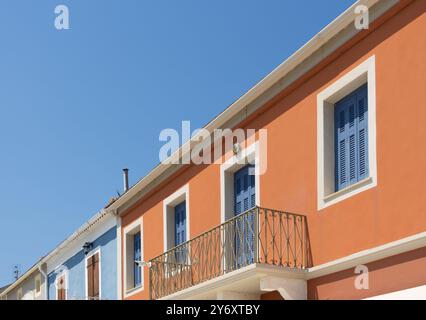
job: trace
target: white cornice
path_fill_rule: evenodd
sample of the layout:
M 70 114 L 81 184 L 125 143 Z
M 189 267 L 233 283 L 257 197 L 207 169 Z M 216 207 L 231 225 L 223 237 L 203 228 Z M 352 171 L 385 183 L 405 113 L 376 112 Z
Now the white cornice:
M 243 119 L 236 117 L 244 110 L 253 112 L 254 107 L 248 110 L 249 106 L 259 100 L 267 91 L 271 91 L 271 94 L 275 94 L 281 91 L 299 78 L 340 46 L 360 32 L 353 27 L 346 33 L 342 31 L 347 29 L 354 21 L 355 17 L 355 8 L 360 5 L 364 5 L 371 9 L 374 5 L 374 10 L 370 14 L 370 23 L 374 21 L 398 2 L 398 0 L 358 0 L 349 8 L 316 35 L 301 48 L 293 54 L 257 84 L 220 114 L 203 128 L 212 133 L 214 129 L 219 128 L 228 123 L 235 118 L 238 122 Z M 121 215 L 127 209 L 134 204 L 134 199 L 139 197 L 152 189 L 154 185 L 162 181 L 161 178 L 166 178 L 180 168 L 180 166 L 171 164 L 165 165 L 160 163 L 150 172 L 118 199 L 106 209 Z M 170 158 L 174 159 L 183 157 L 183 153 L 187 153 L 191 151 L 191 143 L 196 142 L 200 140 L 200 133 L 191 139 L 179 148 Z M 334 45 L 325 50 L 324 47 L 335 38 L 339 38 Z M 274 86 L 280 84 L 278 90 L 274 90 Z M 299 68 L 304 64 L 307 64 L 304 68 Z

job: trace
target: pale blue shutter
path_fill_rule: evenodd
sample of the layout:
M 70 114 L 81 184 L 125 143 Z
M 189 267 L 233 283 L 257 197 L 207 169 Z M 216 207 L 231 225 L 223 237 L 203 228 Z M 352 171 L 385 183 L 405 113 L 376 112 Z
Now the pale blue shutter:
M 256 196 L 255 191 L 255 176 L 249 174 L 249 170 L 255 166 L 246 166 L 238 171 L 234 175 L 234 214 L 238 215 L 251 209 L 256 206 L 255 200 Z
M 253 213 L 248 213 L 241 219 L 237 220 L 235 227 L 235 244 L 236 266 L 239 267 L 253 263 L 254 259 L 254 218 Z M 249 169 L 255 167 L 250 165 L 241 169 L 234 174 L 234 214 L 237 216 L 255 207 L 256 205 L 255 200 L 256 196 L 255 189 L 255 176 L 249 174 Z
M 175 245 L 177 246 L 181 244 L 186 241 L 186 202 L 182 202 L 182 203 L 176 206 L 175 209 Z
M 141 260 L 141 233 L 139 232 L 135 234 L 133 238 L 134 242 L 134 270 L 134 287 L 137 287 L 141 285 L 141 268 L 137 262 L 136 264 L 136 261 L 140 262 Z
M 366 84 L 357 91 L 357 122 L 358 144 L 358 163 L 359 165 L 358 180 L 366 179 L 369 175 L 368 144 L 368 92 Z
M 336 192 L 363 179 L 368 177 L 368 111 L 367 86 L 364 85 L 335 104 L 335 180 Z

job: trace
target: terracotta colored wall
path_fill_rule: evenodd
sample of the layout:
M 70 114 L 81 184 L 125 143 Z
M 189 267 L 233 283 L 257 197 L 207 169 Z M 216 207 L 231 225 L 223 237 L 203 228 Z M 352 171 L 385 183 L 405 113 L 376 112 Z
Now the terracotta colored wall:
M 360 290 L 355 289 L 355 280 L 358 275 L 354 273 L 355 269 L 350 269 L 333 274 L 308 281 L 308 299 L 335 300 L 363 299 L 397 291 L 413 288 L 419 286 L 426 285 L 426 248 L 422 248 L 416 250 L 371 263 L 366 265 L 368 269 L 368 274 L 369 288 Z
M 426 117 L 426 38 L 422 35 L 426 29 L 425 1 L 417 0 L 366 36 L 357 38 L 339 51 L 335 60 L 318 68 L 316 73 L 304 79 L 301 85 L 284 92 L 257 116 L 244 126 L 251 128 L 266 128 L 268 132 L 268 171 L 261 179 L 261 206 L 307 215 L 313 259 L 315 265 L 424 231 L 426 227 L 426 193 L 426 170 L 423 164 L 426 163 L 426 127 L 423 122 Z M 378 186 L 318 212 L 317 207 L 317 152 L 316 140 L 317 94 L 336 80 L 372 55 L 376 55 L 377 111 L 377 150 Z M 190 202 L 190 238 L 195 236 L 220 223 L 220 166 L 190 167 L 153 195 L 146 199 L 124 216 L 122 223 L 123 227 L 144 215 L 144 259 L 148 260 L 163 252 L 163 200 L 185 184 L 189 182 Z M 133 298 L 148 298 L 148 274 L 145 270 L 145 291 Z

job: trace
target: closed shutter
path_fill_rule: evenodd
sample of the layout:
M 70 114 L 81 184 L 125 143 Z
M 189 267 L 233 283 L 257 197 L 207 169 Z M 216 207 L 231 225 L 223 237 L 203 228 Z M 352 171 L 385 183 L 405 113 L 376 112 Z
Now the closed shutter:
M 87 259 L 87 275 L 88 293 L 88 299 L 92 299 L 93 295 L 94 295 L 93 270 L 93 261 L 92 257 L 91 257 Z
M 357 117 L 358 135 L 358 142 L 359 140 L 358 148 L 359 156 L 358 160 L 359 166 L 359 180 L 365 179 L 369 176 L 368 153 L 368 93 L 367 86 L 363 86 L 358 90 L 357 95 L 358 119 Z
M 57 281 L 58 281 L 57 288 L 57 300 L 66 300 L 66 287 L 65 276 L 61 276 Z
M 254 259 L 254 213 L 247 213 L 247 214 L 236 220 L 235 231 L 235 248 L 236 264 L 238 268 L 252 263 Z M 255 176 L 249 174 L 252 167 L 254 170 L 254 166 L 248 165 L 234 173 L 234 215 L 237 216 L 246 212 L 255 207 L 256 205 L 255 198 L 256 200 Z
M 99 256 L 98 252 L 87 259 L 87 275 L 88 295 L 88 299 L 92 300 L 96 300 L 100 298 L 100 293 L 99 272 L 100 272 L 99 267 Z
M 254 168 L 254 166 L 247 166 L 234 173 L 234 215 L 238 215 L 251 209 L 256 206 L 255 199 L 256 199 L 255 188 L 255 176 L 249 174 L 250 168 Z
M 139 264 L 135 262 L 137 261 L 140 262 L 141 260 L 141 233 L 139 232 L 135 234 L 133 238 L 134 242 L 134 287 L 139 287 L 141 284 L 141 268 Z
M 343 189 L 367 177 L 368 177 L 368 118 L 367 89 L 366 85 L 361 87 L 340 101 L 335 106 L 335 157 L 336 169 L 335 173 L 336 181 L 336 191 Z
M 181 244 L 186 241 L 186 203 L 185 201 L 180 204 L 176 206 L 175 207 L 175 245 L 177 246 Z
M 93 256 L 93 268 L 92 266 L 93 272 L 93 296 L 92 294 L 93 299 L 98 299 L 100 298 L 100 294 L 99 271 L 100 273 L 99 266 L 99 255 L 98 253 Z

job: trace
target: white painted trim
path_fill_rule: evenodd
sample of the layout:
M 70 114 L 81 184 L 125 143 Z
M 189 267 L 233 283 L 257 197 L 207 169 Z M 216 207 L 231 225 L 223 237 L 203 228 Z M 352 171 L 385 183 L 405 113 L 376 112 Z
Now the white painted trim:
M 296 270 L 291 268 L 254 263 L 245 267 L 236 270 L 198 284 L 194 286 L 161 298 L 158 300 L 177 300 L 194 299 L 195 296 L 219 290 L 224 287 L 234 284 L 244 279 L 251 278 L 260 280 L 262 277 L 269 276 L 274 276 L 285 277 L 291 279 L 305 279 L 306 270 Z
M 418 234 L 395 241 L 350 255 L 336 260 L 313 267 L 308 269 L 307 279 L 311 279 L 316 278 L 352 268 L 356 267 L 358 265 L 366 264 L 372 262 L 421 248 L 426 246 L 426 231 Z
M 40 259 L 37 263 L 28 270 L 20 277 L 13 283 L 8 287 L 1 293 L 0 292 L 0 297 L 7 296 L 8 292 L 9 293 L 16 288 L 31 275 L 36 271 L 38 271 L 39 268 L 42 264 L 43 259 Z
M 101 248 L 99 247 L 91 253 L 85 257 L 85 300 L 89 300 L 88 289 L 88 281 L 87 264 L 87 260 L 93 256 L 97 254 L 99 255 L 99 280 L 98 278 L 99 286 L 99 300 L 102 300 L 102 284 L 101 286 L 102 280 L 102 269 L 101 267 L 102 263 Z
M 186 226 L 187 232 L 185 241 L 191 240 L 190 225 L 190 216 L 189 193 L 189 184 L 186 184 L 181 188 L 168 197 L 163 201 L 163 248 L 165 252 L 173 247 L 173 246 L 169 244 L 170 238 L 169 240 L 170 234 L 170 228 L 169 224 L 170 216 L 173 214 L 172 209 L 177 205 L 185 201 L 186 209 Z
M 128 268 L 128 263 L 130 258 L 127 257 L 128 251 L 128 247 L 127 236 L 136 234 L 139 231 L 141 234 L 141 260 L 144 261 L 144 239 L 143 220 L 143 216 L 125 227 L 123 231 L 124 244 L 124 248 L 123 252 L 124 256 L 123 283 L 123 294 L 125 299 L 135 294 L 144 290 L 145 281 L 144 280 L 144 270 L 141 266 L 141 286 L 134 288 L 128 288 L 128 272 L 130 272 Z M 121 275 L 119 275 L 119 276 L 121 280 Z
M 65 300 L 68 300 L 68 296 L 69 282 L 68 270 L 66 270 L 59 273 L 57 274 L 55 278 L 55 300 L 58 300 L 58 281 L 63 277 L 64 277 L 65 283 Z
M 66 241 L 64 242 L 54 250 L 54 254 L 50 255 L 44 260 L 47 265 L 47 275 L 54 271 L 57 267 L 62 265 L 71 258 L 80 252 L 85 242 L 93 242 L 99 238 L 112 228 L 116 226 L 116 217 L 111 214 L 109 214 L 102 217 L 100 221 L 98 221 L 94 224 L 82 234 L 81 234 L 76 238 L 71 241 Z
M 424 286 L 420 286 L 404 290 L 397 291 L 377 296 L 371 297 L 364 299 L 365 300 L 426 300 L 426 285 L 422 285 Z
M 217 290 L 221 287 L 227 286 L 238 281 L 255 276 L 272 276 L 290 279 L 303 279 L 308 280 L 335 273 L 337 272 L 354 268 L 358 265 L 366 264 L 403 253 L 418 249 L 426 246 L 426 231 L 418 234 L 363 251 L 311 268 L 304 270 L 297 270 L 284 267 L 261 264 L 253 264 L 212 279 L 162 298 L 159 300 L 192 299 L 197 296 L 212 291 Z
M 228 197 L 231 196 L 233 201 L 234 190 L 233 185 L 233 173 L 250 163 L 255 165 L 255 178 L 256 200 L 256 206 L 260 206 L 260 177 L 259 170 L 260 166 L 259 147 L 259 142 L 255 142 L 243 149 L 238 155 L 234 155 L 223 164 L 220 166 L 220 179 L 221 211 L 221 223 L 223 223 L 230 218 L 231 213 L 233 214 L 234 210 Z
M 318 211 L 353 196 L 359 193 L 377 186 L 377 163 L 376 130 L 376 87 L 375 64 L 375 57 L 374 55 L 369 58 L 336 81 L 318 94 L 317 99 L 317 187 Z M 337 192 L 334 192 L 335 175 L 334 146 L 334 104 L 366 82 L 368 86 L 368 146 L 369 168 L 369 177 L 362 181 Z
M 256 99 L 261 100 L 261 96 L 272 90 L 272 97 L 274 92 L 272 89 L 279 81 L 284 84 L 280 87 L 277 93 L 287 87 L 298 79 L 345 43 L 361 32 L 361 30 L 357 30 L 353 25 L 355 17 L 354 10 L 358 5 L 364 5 L 370 8 L 370 24 L 377 19 L 400 1 L 396 0 L 380 1 L 378 0 L 359 0 L 317 34 L 302 47 L 252 88 L 239 99 L 203 128 L 211 132 L 216 128 L 219 128 L 232 119 L 236 118 L 241 111 L 245 110 L 245 116 L 250 115 L 259 105 L 250 109 L 248 108 Z M 126 210 L 133 201 L 135 201 L 157 183 L 164 180 L 158 178 L 174 165 L 167 165 L 160 164 L 138 182 L 127 192 L 108 208 L 121 214 Z M 191 151 L 190 145 L 194 141 L 199 141 L 199 135 L 195 135 L 192 139 L 180 147 L 170 158 L 174 160 L 176 156 L 185 151 Z M 350 30 L 345 29 L 350 26 Z
M 273 276 L 269 276 L 260 280 L 260 289 L 267 292 L 278 291 L 284 300 L 307 300 L 307 281 L 303 279 L 298 279 L 286 278 Z

